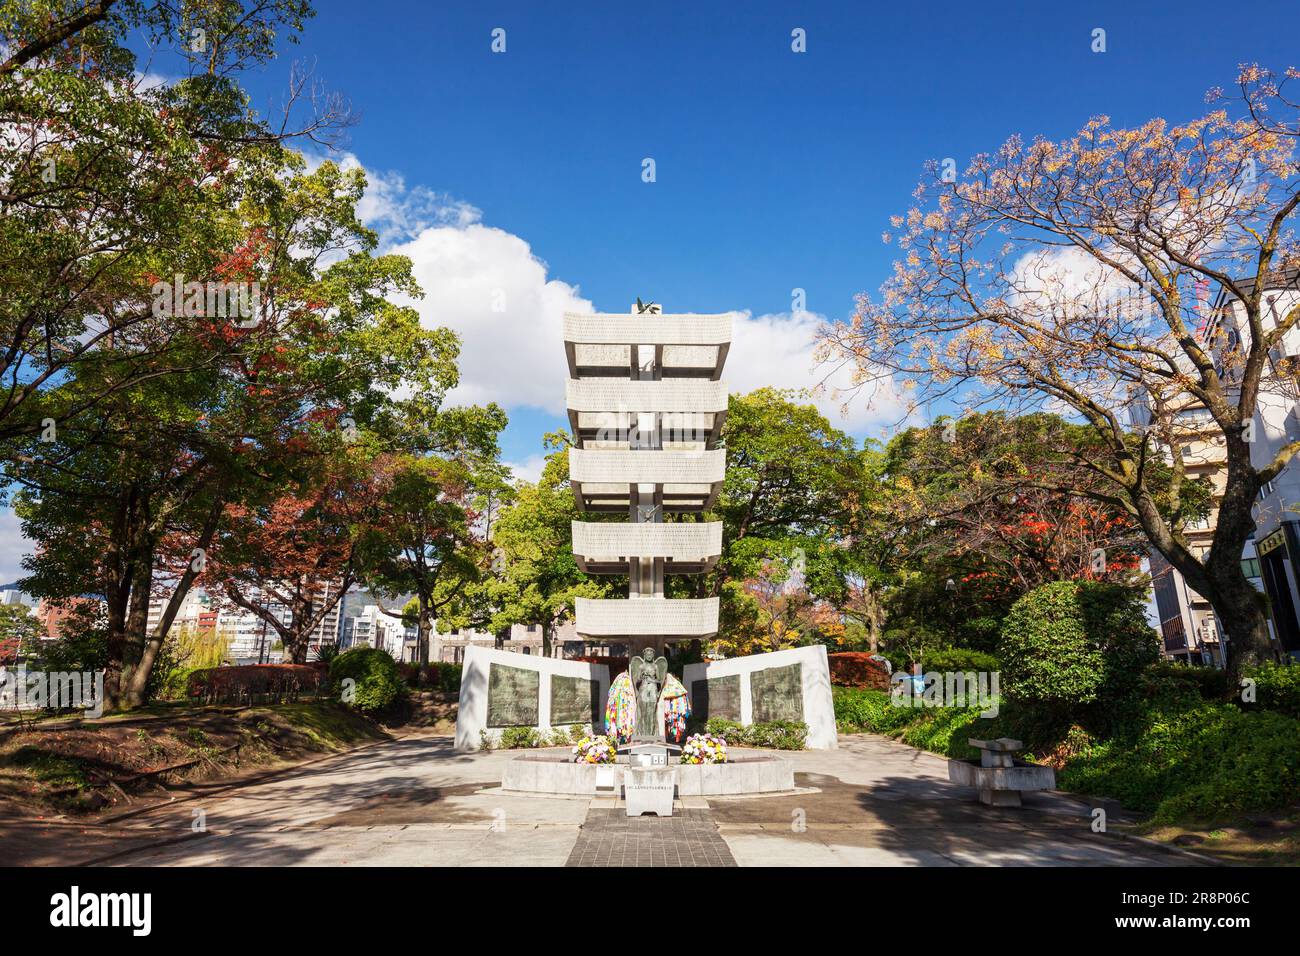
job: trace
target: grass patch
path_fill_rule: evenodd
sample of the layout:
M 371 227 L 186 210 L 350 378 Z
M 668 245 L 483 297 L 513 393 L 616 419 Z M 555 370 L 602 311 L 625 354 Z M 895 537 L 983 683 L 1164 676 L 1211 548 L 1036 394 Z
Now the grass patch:
M 34 724 L 0 739 L 0 796 L 29 811 L 54 809 L 77 812 L 101 809 L 122 800 L 122 794 L 223 779 L 258 768 L 299 761 L 318 754 L 342 751 L 363 743 L 388 737 L 375 722 L 335 702 L 318 700 L 238 709 L 194 706 L 161 709 L 145 725 L 124 725 L 107 720 L 70 727 L 44 729 Z

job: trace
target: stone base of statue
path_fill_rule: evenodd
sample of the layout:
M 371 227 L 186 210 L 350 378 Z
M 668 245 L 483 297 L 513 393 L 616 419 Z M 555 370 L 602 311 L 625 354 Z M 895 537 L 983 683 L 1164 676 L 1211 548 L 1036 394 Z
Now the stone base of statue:
M 639 766 L 635 764 L 624 769 L 623 786 L 627 817 L 636 817 L 651 813 L 660 817 L 671 817 L 677 781 L 677 768 L 673 766 Z

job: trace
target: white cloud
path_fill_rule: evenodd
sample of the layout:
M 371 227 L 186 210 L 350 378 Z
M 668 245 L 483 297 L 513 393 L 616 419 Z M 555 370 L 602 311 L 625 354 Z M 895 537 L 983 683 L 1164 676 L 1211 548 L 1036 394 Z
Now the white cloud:
M 547 276 L 547 265 L 533 254 L 528 242 L 503 230 L 475 223 L 427 228 L 411 241 L 396 246 L 390 251 L 409 257 L 425 297 L 414 304 L 427 327 L 447 326 L 461 335 L 461 383 L 447 399 L 451 404 L 482 404 L 493 400 L 505 406 L 533 406 L 555 414 L 563 413 L 566 369 L 562 339 L 562 315 L 567 311 L 592 311 L 592 302 L 580 296 L 577 287 Z
M 536 484 L 539 481 L 546 463 L 546 455 L 536 454 L 527 457 L 522 463 L 506 462 L 506 466 L 510 469 L 516 479 Z
M 810 399 L 835 426 L 860 436 L 870 433 L 876 438 L 881 428 L 892 426 L 907 417 L 907 402 L 891 385 L 866 385 L 854 393 L 851 368 L 846 364 L 818 366 L 815 355 L 817 329 L 827 320 L 823 315 L 805 311 L 797 313 L 764 314 L 756 317 L 747 312 L 737 313 L 733 326 L 733 339 L 724 374 L 733 392 L 742 393 L 766 386 L 785 389 L 813 389 Z
M 359 214 L 383 236 L 391 252 L 409 257 L 425 298 L 413 303 L 427 327 L 447 326 L 461 335 L 461 383 L 447 399 L 451 404 L 481 404 L 492 400 L 506 407 L 528 406 L 563 415 L 566 369 L 562 344 L 562 314 L 597 310 L 576 285 L 548 275 L 548 267 L 521 237 L 482 223 L 476 207 L 421 187 L 408 188 L 400 174 L 367 171 L 369 186 Z M 840 414 L 852 382 L 849 368 L 818 367 L 814 357 L 816 330 L 825 317 L 809 312 L 759 315 L 737 311 L 724 376 L 733 392 L 747 392 L 763 386 L 810 390 L 824 386 L 809 398 L 838 426 L 860 435 L 906 418 L 906 403 L 890 386 L 860 391 L 850 399 L 848 416 Z M 521 476 L 539 471 L 532 459 L 519 465 Z M 669 302 L 686 312 L 691 304 Z M 356 164 L 355 157 L 347 156 L 342 164 Z

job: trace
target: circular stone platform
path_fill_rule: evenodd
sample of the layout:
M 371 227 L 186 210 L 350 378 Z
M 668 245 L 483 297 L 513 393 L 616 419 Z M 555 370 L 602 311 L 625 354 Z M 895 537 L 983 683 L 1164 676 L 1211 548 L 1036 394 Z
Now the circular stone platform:
M 677 797 L 731 795 L 793 791 L 795 787 L 792 762 L 781 758 L 762 754 L 736 757 L 724 764 L 670 764 L 677 772 Z M 623 773 L 629 765 L 625 763 L 599 765 L 575 763 L 566 753 L 529 753 L 514 758 L 507 764 L 502 780 L 502 789 L 509 791 L 560 794 L 597 795 L 597 770 L 614 770 L 614 790 L 621 793 Z

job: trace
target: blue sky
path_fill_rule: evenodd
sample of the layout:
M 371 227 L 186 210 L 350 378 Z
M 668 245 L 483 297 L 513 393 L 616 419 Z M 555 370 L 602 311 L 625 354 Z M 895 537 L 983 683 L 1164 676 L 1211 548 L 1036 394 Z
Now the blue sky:
M 1300 16 L 1279 23 L 1279 5 L 1167 4 L 897 4 L 421 4 L 374 0 L 363 5 L 324 2 L 294 55 L 316 57 L 320 78 L 348 95 L 361 118 L 348 147 L 369 170 L 390 171 L 482 210 L 482 223 L 522 238 L 548 270 L 602 310 L 624 311 L 635 296 L 653 296 L 672 310 L 789 313 L 793 287 L 807 290 L 807 309 L 837 319 L 850 314 L 855 292 L 879 287 L 893 252 L 879 240 L 891 214 L 905 209 L 923 161 L 993 149 L 1010 133 L 1066 135 L 1097 112 L 1134 124 L 1157 114 L 1178 120 L 1201 110 L 1207 87 L 1231 84 L 1238 63 L 1253 59 L 1280 68 L 1300 58 L 1294 39 Z M 505 451 L 516 462 L 539 452 L 539 433 L 560 419 L 516 405 Z M 265 71 L 266 92 L 280 88 L 283 62 Z M 791 52 L 791 29 L 806 30 L 807 53 Z M 506 30 L 506 53 L 491 53 L 491 30 Z M 657 182 L 641 182 L 641 162 L 654 157 Z M 1106 30 L 1106 53 L 1092 53 L 1092 30 Z
M 840 320 L 851 313 L 854 293 L 879 287 L 895 251 L 880 242 L 890 215 L 905 210 L 924 161 L 995 149 L 1010 134 L 1065 136 L 1096 113 L 1131 124 L 1159 114 L 1178 121 L 1201 111 L 1208 87 L 1232 84 L 1238 62 L 1254 60 L 1279 69 L 1300 62 L 1295 36 L 1300 17 L 1279 4 L 964 4 L 586 3 L 514 4 L 320 0 L 302 41 L 249 80 L 258 106 L 282 95 L 290 58 L 315 59 L 317 77 L 349 98 L 360 119 L 346 145 L 348 160 L 366 166 L 376 186 L 370 212 L 388 243 L 412 255 L 429 298 L 420 306 L 427 322 L 454 326 L 465 337 L 463 401 L 495 398 L 510 408 L 504 455 L 529 475 L 539 466 L 542 432 L 561 425 L 563 366 L 557 321 L 565 307 L 625 311 L 637 295 L 662 302 L 669 311 L 742 311 L 749 348 L 732 352 L 727 375 L 734 388 L 812 385 L 810 324 L 791 317 L 791 289 L 804 288 L 813 315 Z M 886 395 L 875 409 L 860 403 L 841 426 L 877 438 L 898 418 L 898 403 Z M 0 514 L 0 581 L 15 576 L 21 542 L 11 513 Z M 505 315 L 489 311 L 490 293 L 510 293 Z M 807 53 L 791 52 L 791 30 L 806 30 Z M 506 53 L 491 52 L 493 29 L 506 30 Z M 1106 30 L 1106 52 L 1091 52 L 1095 28 Z M 644 158 L 655 160 L 656 182 L 641 181 Z

